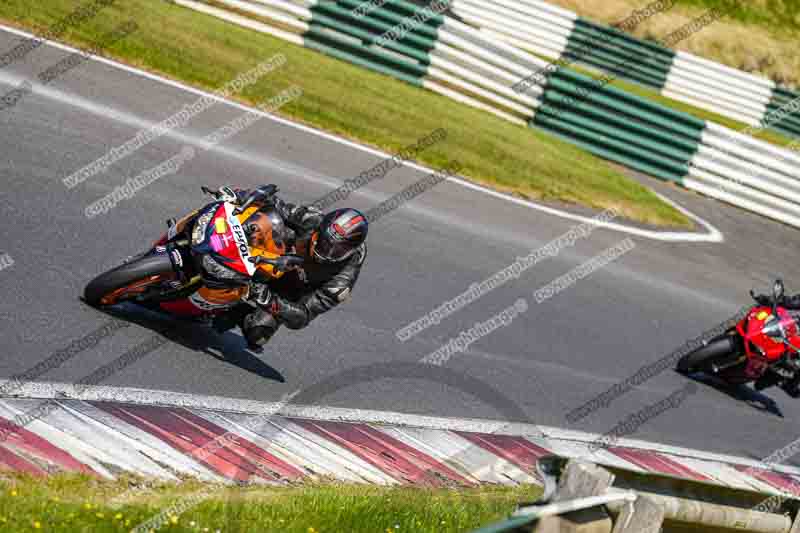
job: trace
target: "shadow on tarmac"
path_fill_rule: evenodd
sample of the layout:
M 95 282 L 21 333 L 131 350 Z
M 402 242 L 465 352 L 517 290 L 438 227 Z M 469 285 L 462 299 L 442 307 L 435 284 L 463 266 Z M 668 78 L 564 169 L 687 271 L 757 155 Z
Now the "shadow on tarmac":
M 93 308 L 97 311 L 118 319 L 130 322 L 159 333 L 169 340 L 191 350 L 206 353 L 222 362 L 236 366 L 263 378 L 282 383 L 286 382 L 284 376 L 276 369 L 266 363 L 247 349 L 244 338 L 230 331 L 220 334 L 213 330 L 207 322 L 178 318 L 141 307 L 134 304 L 123 303 L 107 308 Z

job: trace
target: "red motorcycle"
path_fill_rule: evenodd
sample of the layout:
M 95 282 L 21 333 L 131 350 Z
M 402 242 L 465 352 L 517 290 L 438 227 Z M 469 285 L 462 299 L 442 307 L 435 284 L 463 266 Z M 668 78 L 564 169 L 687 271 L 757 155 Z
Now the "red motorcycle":
M 752 382 L 757 391 L 777 384 L 792 397 L 800 397 L 800 329 L 797 318 L 778 304 L 783 301 L 785 287 L 780 279 L 773 284 L 772 306 L 754 306 L 738 324 L 723 334 L 706 342 L 698 349 L 682 357 L 677 364 L 677 371 L 686 374 L 700 372 L 715 376 L 730 384 L 736 385 Z
M 224 193 L 201 187 L 204 192 L 214 197 L 214 201 L 178 220 L 167 220 L 168 231 L 146 252 L 95 278 L 85 287 L 84 300 L 91 305 L 100 307 L 129 302 L 180 317 L 209 319 L 228 310 L 248 296 L 251 280 L 268 283 L 279 278 L 287 271 L 302 268 L 303 258 L 293 253 L 294 232 L 288 228 L 274 207 L 273 199 L 278 190 L 273 184 L 254 190 L 242 202 L 230 188 Z

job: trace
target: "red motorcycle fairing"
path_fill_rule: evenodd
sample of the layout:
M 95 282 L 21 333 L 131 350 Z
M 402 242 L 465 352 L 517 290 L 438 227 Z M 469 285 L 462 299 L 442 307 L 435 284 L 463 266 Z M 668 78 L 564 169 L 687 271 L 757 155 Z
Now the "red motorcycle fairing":
M 774 339 L 767 334 L 768 328 L 778 326 L 783 328 L 791 344 L 800 347 L 800 334 L 796 320 L 783 307 L 777 307 L 777 318 L 773 313 L 773 308 L 765 306 L 759 306 L 752 309 L 748 314 L 737 326 L 737 331 L 744 340 L 744 345 L 747 358 L 745 373 L 749 379 L 756 379 L 764 374 L 769 365 L 780 359 L 788 351 L 784 343 Z
M 213 229 L 208 242 L 215 255 L 228 267 L 242 274 L 252 276 L 257 268 L 248 260 L 251 255 L 246 235 L 241 223 L 233 213 L 234 207 L 228 203 L 224 203 L 216 211 L 209 225 Z
M 227 268 L 249 277 L 255 272 L 256 267 L 247 260 L 251 255 L 250 248 L 242 225 L 237 216 L 232 213 L 236 207 L 228 203 L 220 202 L 216 206 L 212 204 L 185 217 L 173 225 L 154 245 L 154 250 L 163 249 L 194 220 L 196 226 L 192 230 L 202 237 L 202 245 L 196 248 L 205 248 L 204 253 L 223 268 Z M 245 288 L 223 289 L 212 289 L 202 286 L 187 297 L 158 303 L 161 309 L 173 315 L 192 317 L 217 314 L 234 306 L 243 295 Z
M 163 310 L 175 315 L 196 317 L 197 316 L 218 314 L 229 309 L 238 303 L 245 292 L 247 288 L 219 289 L 211 289 L 204 286 L 185 298 L 160 303 L 160 306 Z

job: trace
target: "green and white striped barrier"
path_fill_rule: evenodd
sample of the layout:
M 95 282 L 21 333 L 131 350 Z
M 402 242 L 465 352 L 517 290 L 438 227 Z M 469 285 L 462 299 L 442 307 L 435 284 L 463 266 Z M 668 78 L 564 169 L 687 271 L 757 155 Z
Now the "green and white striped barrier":
M 522 79 L 549 66 L 547 62 L 511 42 L 456 19 L 402 0 L 390 0 L 365 12 L 355 12 L 362 0 L 214 0 L 214 6 L 194 0 L 173 0 L 178 4 L 414 84 L 520 125 L 544 129 L 599 156 L 777 220 L 800 228 L 800 155 L 609 86 L 564 67 L 548 73 L 544 81 L 520 92 L 513 88 Z M 563 18 L 563 10 L 547 5 L 550 15 Z M 441 6 L 451 8 L 456 16 L 467 20 L 452 2 Z M 494 0 L 508 4 L 523 0 Z
M 683 52 L 677 52 L 653 42 L 636 39 L 618 29 L 598 24 L 539 0 L 494 0 L 490 3 L 479 0 L 452 0 L 452 12 L 487 34 L 529 51 L 562 63 L 579 63 L 658 90 L 662 95 L 738 120 L 752 126 L 759 126 L 768 122 L 767 127 L 790 136 L 800 137 L 800 94 L 779 87 L 770 80 Z M 768 114 L 786 106 L 794 100 L 798 100 L 791 113 L 781 120 L 767 121 Z M 674 1 L 662 0 L 651 4 L 646 15 L 653 16 L 672 7 Z M 673 45 L 690 34 L 676 31 L 673 39 L 666 40 Z M 696 31 L 703 31 L 698 24 Z

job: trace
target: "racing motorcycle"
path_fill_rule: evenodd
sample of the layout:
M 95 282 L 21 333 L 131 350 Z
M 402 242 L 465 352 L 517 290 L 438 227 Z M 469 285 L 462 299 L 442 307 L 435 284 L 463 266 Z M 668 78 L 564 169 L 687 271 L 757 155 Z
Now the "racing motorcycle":
M 737 385 L 752 382 L 757 391 L 777 384 L 792 397 L 800 397 L 800 329 L 797 318 L 778 304 L 783 300 L 785 289 L 782 280 L 776 280 L 773 286 L 772 307 L 759 305 L 752 308 L 740 322 L 721 335 L 705 342 L 703 346 L 683 356 L 677 363 L 677 371 L 686 374 L 700 372 L 715 376 L 732 385 Z
M 85 287 L 84 300 L 92 306 L 108 306 L 124 302 L 130 302 L 179 317 L 209 319 L 229 309 L 247 297 L 252 280 L 265 283 L 281 278 L 289 270 L 302 268 L 303 258 L 294 254 L 294 232 L 287 226 L 275 207 L 277 187 L 270 185 L 254 190 L 242 199 L 228 187 L 216 192 L 202 186 L 203 192 L 212 196 L 214 201 L 178 220 L 168 219 L 166 233 L 154 243 L 151 249 L 96 277 Z

